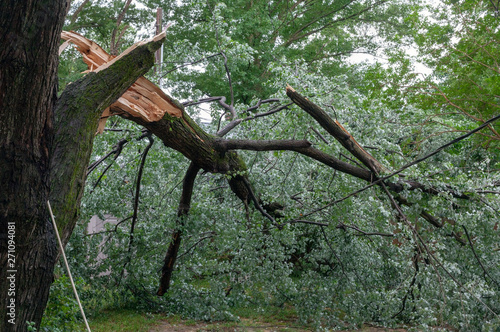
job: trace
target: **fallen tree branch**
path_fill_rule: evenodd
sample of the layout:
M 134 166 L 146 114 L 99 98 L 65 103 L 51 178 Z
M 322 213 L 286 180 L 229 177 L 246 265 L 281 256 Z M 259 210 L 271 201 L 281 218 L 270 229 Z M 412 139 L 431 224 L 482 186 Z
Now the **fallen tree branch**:
M 396 171 L 386 176 L 377 179 L 372 182 L 364 187 L 359 189 L 340 199 L 338 199 L 325 205 L 322 207 L 316 209 L 304 216 L 307 216 L 312 214 L 323 210 L 327 208 L 343 201 L 362 192 L 391 178 L 401 173 L 405 170 L 437 154 L 446 148 L 460 141 L 465 139 L 488 126 L 490 124 L 500 119 L 500 115 L 499 115 L 492 118 L 473 130 L 443 145 L 437 149 L 430 153 L 416 160 L 405 165 Z M 396 192 L 399 192 L 403 190 L 403 188 L 397 188 L 402 185 L 393 183 L 387 183 L 390 189 Z M 454 197 L 468 199 L 470 196 L 463 194 L 461 195 L 457 195 Z M 392 186 L 396 186 L 394 190 Z
M 410 223 L 408 219 L 392 196 L 383 182 L 382 183 L 382 187 L 390 200 L 397 210 L 400 216 L 402 221 L 407 225 L 414 235 L 416 239 L 414 240 L 420 242 L 425 250 L 428 256 L 432 258 L 435 263 L 451 278 L 458 287 L 462 289 L 468 293 L 480 303 L 485 306 L 486 309 L 491 312 L 494 316 L 499 317 L 499 315 L 489 306 L 468 288 L 453 276 L 449 270 L 439 261 L 428 247 L 427 245 L 413 225 Z
M 293 150 L 303 148 L 307 148 L 312 145 L 309 141 L 305 140 L 234 140 L 216 139 L 213 143 L 218 151 L 223 152 L 230 150 L 245 150 L 260 151 L 283 150 Z
M 160 284 L 157 293 L 158 296 L 163 296 L 170 286 L 170 282 L 172 274 L 178 254 L 181 242 L 182 232 L 182 228 L 185 219 L 189 213 L 195 179 L 200 169 L 196 164 L 191 163 L 186 172 L 183 182 L 183 188 L 177 214 L 176 225 L 176 229 L 173 231 L 170 244 L 164 260 L 164 264 L 162 268 L 162 274 L 160 280 Z
M 381 164 L 365 150 L 362 147 L 340 124 L 338 121 L 334 121 L 324 110 L 301 95 L 288 85 L 285 92 L 291 100 L 310 115 L 346 149 L 376 174 L 378 174 L 385 170 L 385 167 Z

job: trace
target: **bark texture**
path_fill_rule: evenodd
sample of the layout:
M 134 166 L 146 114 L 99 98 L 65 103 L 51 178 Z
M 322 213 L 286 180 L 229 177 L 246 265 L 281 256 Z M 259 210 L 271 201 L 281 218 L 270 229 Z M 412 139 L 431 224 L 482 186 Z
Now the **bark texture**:
M 376 174 L 378 174 L 386 168 L 374 158 L 365 150 L 361 146 L 343 127 L 338 121 L 334 120 L 322 109 L 298 93 L 291 87 L 287 85 L 286 92 L 288 97 L 310 115 L 326 130 L 334 137 L 352 154 L 372 171 Z
M 50 188 L 49 165 L 49 148 L 53 140 L 53 111 L 57 96 L 57 81 L 58 49 L 63 21 L 67 4 L 66 0 L 28 1 L 0 0 L 0 90 L 0 181 L 2 188 L 0 192 L 0 331 L 26 331 L 26 321 L 40 322 L 47 299 L 57 252 L 55 237 L 46 206 Z

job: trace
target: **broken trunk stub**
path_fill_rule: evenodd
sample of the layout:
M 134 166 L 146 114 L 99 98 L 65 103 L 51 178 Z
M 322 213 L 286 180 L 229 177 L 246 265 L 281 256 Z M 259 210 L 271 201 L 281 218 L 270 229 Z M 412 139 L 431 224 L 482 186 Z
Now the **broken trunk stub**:
M 173 101 L 169 96 L 153 83 L 144 77 L 140 77 L 117 101 L 104 111 L 99 122 L 98 133 L 102 133 L 104 129 L 106 120 L 111 116 L 117 114 L 116 109 L 128 114 L 131 116 L 140 118 L 147 122 L 154 122 L 160 120 L 167 113 L 172 117 L 182 118 L 182 111 Z M 82 54 L 83 60 L 89 68 L 87 72 L 98 72 L 109 67 L 116 61 L 136 48 L 149 42 L 156 42 L 166 37 L 166 31 L 150 39 L 136 43 L 130 47 L 117 57 L 110 55 L 96 43 L 73 31 L 63 31 L 60 37 L 66 41 L 60 48 L 60 53 L 64 50 L 66 42 L 70 42 L 76 45 L 77 50 Z

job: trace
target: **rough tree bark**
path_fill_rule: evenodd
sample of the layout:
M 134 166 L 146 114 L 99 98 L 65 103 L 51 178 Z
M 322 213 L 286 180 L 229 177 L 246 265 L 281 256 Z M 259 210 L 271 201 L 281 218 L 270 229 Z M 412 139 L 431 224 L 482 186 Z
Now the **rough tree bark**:
M 25 321 L 40 322 L 53 278 L 52 272 L 57 252 L 55 237 L 46 207 L 50 185 L 50 161 L 49 148 L 53 141 L 53 112 L 56 100 L 57 84 L 58 47 L 66 5 L 66 0 L 50 1 L 31 0 L 25 1 L 9 1 L 1 0 L 0 5 L 0 96 L 0 181 L 2 188 L 0 192 L 0 331 L 26 331 Z

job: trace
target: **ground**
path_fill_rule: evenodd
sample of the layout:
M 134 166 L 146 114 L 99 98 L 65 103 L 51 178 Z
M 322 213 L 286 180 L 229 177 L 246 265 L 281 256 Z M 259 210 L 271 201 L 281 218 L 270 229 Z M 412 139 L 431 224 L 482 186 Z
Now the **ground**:
M 165 320 L 148 331 L 151 332 L 213 332 L 238 332 L 242 331 L 261 332 L 280 332 L 288 331 L 301 332 L 312 331 L 311 329 L 307 329 L 291 326 L 287 326 L 286 322 L 281 322 L 284 324 L 274 324 L 258 322 L 242 319 L 240 322 L 232 324 L 226 323 L 196 323 L 186 325 L 184 322 L 176 323 L 170 323 Z M 406 332 L 406 329 L 396 329 L 382 328 L 370 326 L 365 326 L 361 329 L 355 331 L 366 332 Z M 347 332 L 355 332 L 353 331 L 344 331 Z
M 98 315 L 91 318 L 89 322 L 92 332 L 242 332 L 246 331 L 253 332 L 283 332 L 287 331 L 300 332 L 314 331 L 313 327 L 309 327 L 299 324 L 297 315 L 289 308 L 282 308 L 279 310 L 271 306 L 266 312 L 239 311 L 240 321 L 205 322 L 186 319 L 176 315 L 167 315 L 159 313 L 150 313 L 128 309 L 105 310 Z M 391 329 L 368 324 L 366 324 L 358 330 L 340 330 L 346 332 L 409 332 L 404 328 Z M 433 329 L 436 331 L 448 331 L 457 332 L 458 330 L 449 326 L 445 326 Z M 417 327 L 413 327 L 411 331 L 416 332 L 421 330 Z M 85 330 L 82 322 L 81 331 Z

